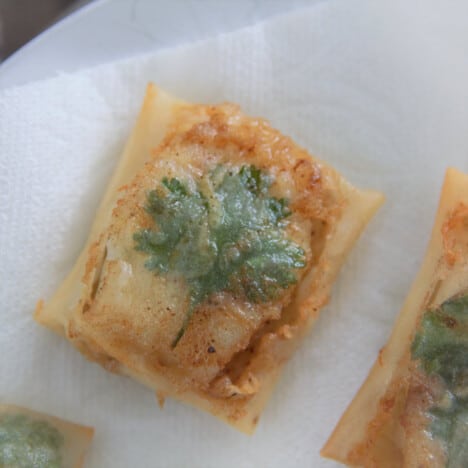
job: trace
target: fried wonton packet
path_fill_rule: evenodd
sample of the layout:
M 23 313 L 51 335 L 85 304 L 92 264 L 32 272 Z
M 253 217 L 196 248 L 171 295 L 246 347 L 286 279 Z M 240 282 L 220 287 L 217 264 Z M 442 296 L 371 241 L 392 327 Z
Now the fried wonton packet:
M 86 245 L 75 266 L 53 297 L 37 306 L 35 319 L 70 340 L 84 355 L 109 370 L 131 376 L 158 392 L 159 399 L 170 396 L 210 412 L 243 432 L 252 433 L 282 368 L 326 304 L 335 276 L 362 230 L 383 201 L 382 194 L 355 188 L 333 168 L 317 160 L 262 119 L 247 116 L 234 104 L 207 105 L 189 104 L 171 96 L 150 83 L 138 120 L 98 211 Z
M 468 464 L 468 175 L 448 168 L 431 237 L 424 261 L 399 315 L 389 340 L 380 353 L 368 377 L 339 422 L 332 435 L 322 450 L 322 455 L 351 466 L 388 468 L 401 467 L 465 468 Z
M 45 468 L 80 468 L 84 466 L 84 458 L 92 439 L 94 432 L 93 428 L 80 425 L 63 420 L 59 418 L 14 405 L 0 404 L 0 466 L 8 468 L 24 467 Z

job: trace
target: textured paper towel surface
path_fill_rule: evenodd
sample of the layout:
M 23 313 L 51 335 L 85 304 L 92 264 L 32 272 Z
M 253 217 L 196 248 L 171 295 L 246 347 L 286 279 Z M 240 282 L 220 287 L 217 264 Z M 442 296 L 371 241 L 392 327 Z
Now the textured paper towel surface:
M 97 427 L 89 467 L 335 467 L 317 453 L 367 373 L 386 337 L 422 258 L 430 230 L 445 169 L 449 164 L 468 171 L 468 27 L 468 8 L 465 2 L 391 2 L 325 1 L 308 10 L 297 12 L 209 41 L 4 91 L 0 96 L 0 362 L 0 400 L 15 402 Z M 126 378 L 112 375 L 86 360 L 65 341 L 35 324 L 31 316 L 37 298 L 49 296 L 69 269 L 84 242 L 95 208 L 133 122 L 149 79 L 187 100 L 203 102 L 236 101 L 250 114 L 264 116 L 285 133 L 334 166 L 355 184 L 382 189 L 389 199 L 351 255 L 335 287 L 333 297 L 317 325 L 285 371 L 254 436 L 249 438 L 196 410 L 171 401 L 160 412 L 152 392 Z

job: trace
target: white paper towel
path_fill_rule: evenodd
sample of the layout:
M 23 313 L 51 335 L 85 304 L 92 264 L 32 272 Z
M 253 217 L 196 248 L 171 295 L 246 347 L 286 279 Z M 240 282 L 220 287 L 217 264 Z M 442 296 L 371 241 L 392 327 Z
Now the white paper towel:
M 93 468 L 162 467 L 334 467 L 317 453 L 360 384 L 393 326 L 393 321 L 421 261 L 430 230 L 445 169 L 449 164 L 468 171 L 468 3 L 461 1 L 398 1 L 386 2 L 337 0 L 321 2 L 312 8 L 279 17 L 241 31 L 199 43 L 3 91 L 0 96 L 0 398 L 95 426 L 96 436 L 88 461 Z M 249 113 L 262 116 L 319 157 L 331 163 L 355 184 L 383 190 L 389 199 L 351 255 L 335 287 L 333 297 L 314 330 L 285 371 L 255 435 L 250 438 L 189 407 L 169 400 L 161 412 L 152 392 L 126 378 L 112 375 L 87 361 L 64 340 L 33 323 L 32 314 L 36 299 L 49 296 L 73 263 L 84 242 L 99 199 L 136 116 L 148 80 L 188 100 L 203 102 L 236 101 Z

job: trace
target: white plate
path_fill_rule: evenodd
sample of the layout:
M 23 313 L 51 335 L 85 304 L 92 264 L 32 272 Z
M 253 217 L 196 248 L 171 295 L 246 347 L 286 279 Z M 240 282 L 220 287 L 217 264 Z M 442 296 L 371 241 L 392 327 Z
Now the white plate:
M 41 34 L 0 65 L 0 89 L 50 77 L 60 72 L 69 72 L 140 53 L 194 41 L 237 29 L 254 23 L 267 17 L 321 1 L 317 0 L 115 0 L 98 0 L 87 5 Z
M 276 59 L 290 73 L 284 81 L 287 92 L 273 94 L 273 85 L 267 99 L 224 81 L 221 94 L 250 107 L 335 166 L 358 185 L 383 189 L 389 200 L 350 257 L 335 288 L 330 308 L 322 315 L 311 336 L 287 368 L 254 436 L 248 439 L 210 417 L 170 400 L 162 413 L 157 412 L 153 393 L 127 379 L 114 376 L 87 362 L 63 340 L 38 327 L 31 320 L 32 303 L 45 289 L 35 288 L 29 277 L 48 277 L 46 268 L 59 269 L 61 265 L 49 265 L 51 257 L 72 264 L 72 255 L 65 259 L 52 251 L 55 239 L 75 238 L 67 243 L 77 250 L 91 217 L 91 205 L 100 186 L 96 183 L 89 192 L 85 190 L 96 164 L 82 165 L 87 152 L 73 153 L 64 165 L 62 155 L 79 143 L 83 130 L 98 137 L 94 149 L 121 147 L 106 119 L 125 120 L 130 100 L 122 102 L 124 118 L 104 112 L 96 119 L 88 111 L 74 114 L 63 88 L 59 96 L 53 83 L 44 83 L 25 93 L 36 103 L 23 99 L 24 89 L 6 92 L 10 99 L 0 102 L 0 149 L 0 298 L 4 323 L 14 318 L 15 335 L 8 325 L 0 327 L 0 376 L 11 375 L 0 386 L 0 397 L 40 406 L 47 396 L 47 408 L 64 416 L 95 424 L 97 431 L 89 461 L 92 468 L 160 467 L 330 467 L 336 464 L 319 459 L 318 450 L 363 379 L 393 325 L 394 318 L 417 271 L 429 234 L 445 167 L 449 164 L 468 171 L 468 58 L 468 13 L 466 1 L 443 3 L 435 0 L 390 2 L 331 0 L 313 9 L 320 11 L 309 24 L 307 16 L 308 43 L 295 38 L 305 51 L 305 59 L 296 68 L 288 66 L 290 54 L 283 51 Z M 0 66 L 0 87 L 7 87 L 140 53 L 232 30 L 278 12 L 315 1 L 240 1 L 190 0 L 171 2 L 108 0 L 91 5 L 52 28 Z M 190 83 L 182 72 L 180 83 L 170 83 L 161 66 L 158 73 L 161 85 L 199 90 L 206 79 L 204 67 L 189 67 Z M 33 254 L 43 260 L 31 267 L 26 246 L 24 220 L 35 238 Z M 46 167 L 37 148 L 47 143 L 57 163 Z M 71 87 L 74 103 L 87 84 L 86 79 Z M 95 385 L 73 385 L 79 370 Z M 115 90 L 103 83 L 103 103 L 113 98 Z M 51 102 L 44 111 L 40 106 L 43 88 Z M 241 80 L 252 56 L 248 54 L 238 74 Z M 36 208 L 46 205 L 47 217 L 38 216 Z M 308 78 L 305 92 L 293 84 Z M 61 125 L 68 116 L 74 117 L 71 127 Z M 75 405 L 74 394 L 90 404 Z M 46 223 L 55 222 L 60 229 L 51 232 Z M 163 54 L 163 64 L 171 63 L 171 54 Z M 36 346 L 24 346 L 23 335 Z M 19 257 L 15 251 L 21 245 L 25 254 Z M 43 364 L 47 372 L 33 374 Z M 84 92 L 89 104 L 96 99 Z M 109 130 L 103 138 L 99 128 Z

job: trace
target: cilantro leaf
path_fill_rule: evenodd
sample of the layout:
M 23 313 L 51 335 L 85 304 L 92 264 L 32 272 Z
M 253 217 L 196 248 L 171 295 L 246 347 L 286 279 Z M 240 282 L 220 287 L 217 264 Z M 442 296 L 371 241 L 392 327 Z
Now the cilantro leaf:
M 236 171 L 219 166 L 193 187 L 177 179 L 163 179 L 161 185 L 147 194 L 146 210 L 155 223 L 155 229 L 142 229 L 134 234 L 135 248 L 149 255 L 145 267 L 158 274 L 174 273 L 183 276 L 189 287 L 190 305 L 183 325 L 174 341 L 174 347 L 183 335 L 197 306 L 216 292 L 224 291 L 241 296 L 254 303 L 266 302 L 274 299 L 297 280 L 295 270 L 305 266 L 305 256 L 302 248 L 285 237 L 285 218 L 291 214 L 286 200 L 273 197 L 268 194 L 272 181 L 269 176 L 255 166 L 244 166 Z
M 433 406 L 429 412 L 432 418 L 432 422 L 429 428 L 432 435 L 440 439 L 445 447 L 447 455 L 447 468 L 467 467 L 466 462 L 468 458 L 468 295 L 460 295 L 447 300 L 437 308 L 426 312 L 423 316 L 420 327 L 413 341 L 411 351 L 414 359 L 419 359 L 422 369 L 429 375 L 438 375 L 444 382 L 447 390 L 444 398 Z
M 430 411 L 432 422 L 429 429 L 432 435 L 443 441 L 447 455 L 447 468 L 464 468 L 468 459 L 468 399 L 454 398 L 452 395 L 450 404 L 432 407 Z
M 61 450 L 64 443 L 63 435 L 54 427 L 45 421 L 33 419 L 25 415 L 12 413 L 0 415 L 0 466 L 5 467 L 26 467 L 49 468 L 59 468 L 63 466 Z
M 414 359 L 420 359 L 423 368 L 427 374 L 439 374 L 450 389 L 455 389 L 458 384 L 468 370 L 468 295 L 453 298 L 446 301 L 437 309 L 427 311 L 422 318 L 420 329 L 416 335 L 412 345 L 412 354 Z

